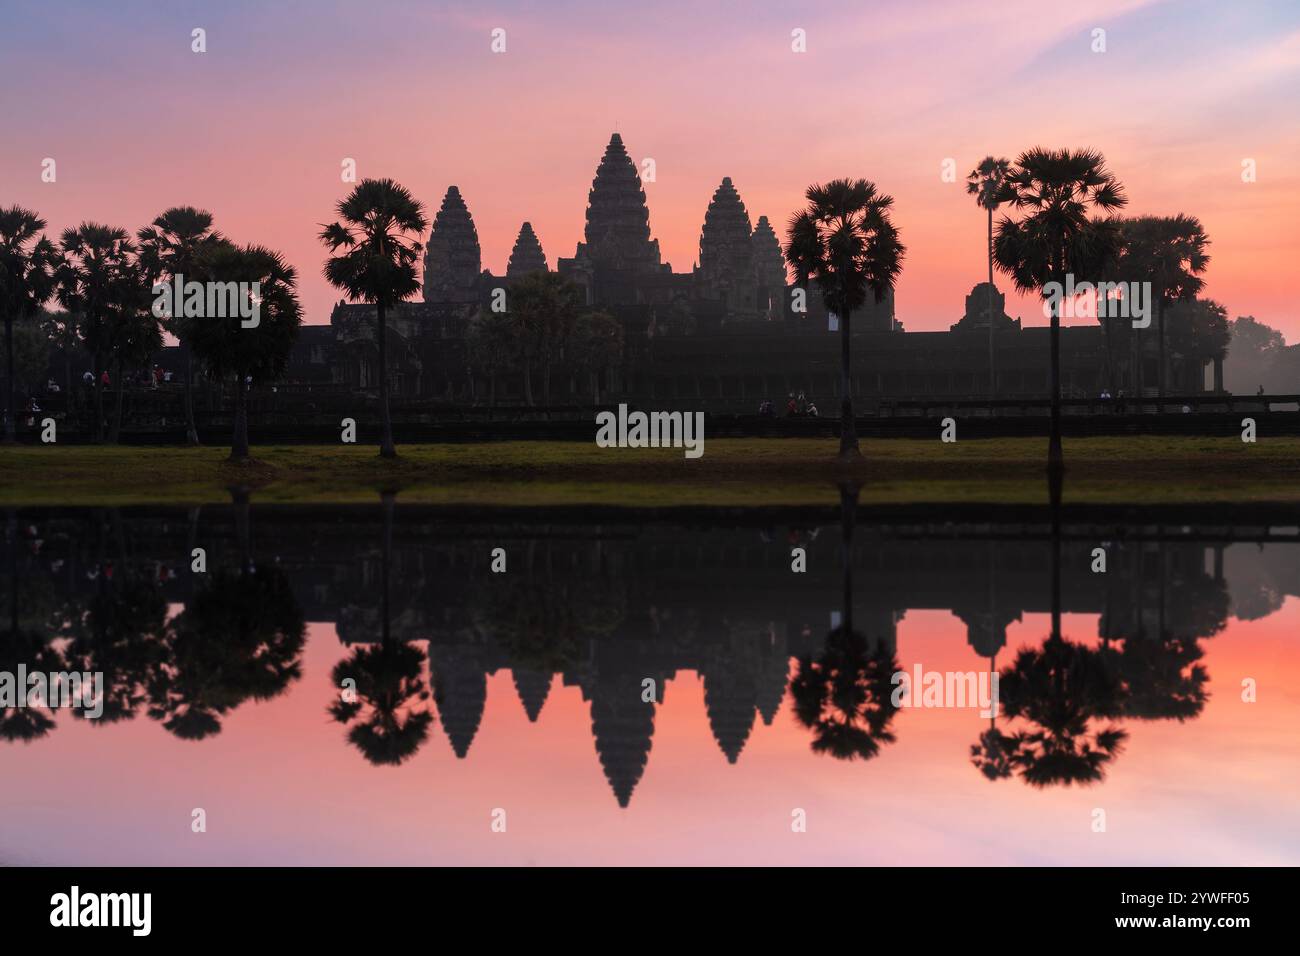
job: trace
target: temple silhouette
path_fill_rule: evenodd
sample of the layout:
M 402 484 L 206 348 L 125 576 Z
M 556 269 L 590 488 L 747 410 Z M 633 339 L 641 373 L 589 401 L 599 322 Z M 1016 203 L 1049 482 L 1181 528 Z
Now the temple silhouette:
M 608 398 L 675 408 L 752 413 L 762 399 L 777 399 L 797 391 L 824 398 L 839 394 L 839 344 L 818 289 L 809 289 L 800 309 L 783 260 L 780 225 L 790 210 L 765 210 L 754 223 L 736 182 L 723 176 L 711 197 L 703 197 L 698 256 L 690 271 L 678 272 L 662 261 L 641 179 L 620 135 L 614 132 L 598 164 L 588 196 L 584 235 L 571 256 L 547 260 L 546 241 L 524 220 L 503 276 L 483 268 L 479 238 L 468 202 L 455 185 L 449 187 L 433 220 L 424 260 L 423 301 L 404 303 L 389 312 L 389 386 L 398 397 L 470 404 L 487 392 L 485 377 L 472 369 L 466 342 L 472 318 L 491 307 L 493 295 L 530 272 L 550 269 L 579 285 L 587 306 L 612 314 L 624 329 L 624 355 L 614 366 L 599 372 Z M 865 413 L 888 399 L 987 397 L 990 321 L 994 324 L 999 396 L 1041 398 L 1047 391 L 1049 339 L 1045 321 L 1023 324 L 1005 313 L 1005 295 L 995 288 L 993 315 L 989 314 L 987 282 L 976 283 L 948 332 L 905 332 L 893 295 L 854 312 L 854 393 Z M 373 306 L 338 302 L 326 327 L 305 326 L 289 366 L 293 380 L 366 390 L 378 382 Z M 1065 397 L 1097 397 L 1105 382 L 1106 344 L 1100 325 L 1072 325 L 1061 329 L 1061 371 Z M 1222 357 L 1176 353 L 1170 356 L 1169 394 L 1189 395 L 1222 390 Z M 1149 335 L 1113 360 L 1119 381 L 1155 383 L 1156 344 Z M 556 403 L 582 402 L 589 397 L 584 370 L 562 359 L 552 375 Z M 525 393 L 522 371 L 496 382 L 500 401 L 520 403 Z M 1206 388 L 1206 367 L 1215 371 L 1212 387 Z

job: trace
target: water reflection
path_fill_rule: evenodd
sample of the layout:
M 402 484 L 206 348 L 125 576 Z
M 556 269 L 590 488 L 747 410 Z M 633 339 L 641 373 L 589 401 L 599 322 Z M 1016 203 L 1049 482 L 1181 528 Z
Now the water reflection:
M 8 568 L 0 669 L 100 671 L 106 676 L 102 733 L 143 713 L 179 739 L 202 740 L 221 733 L 223 718 L 248 702 L 297 693 L 308 621 L 330 622 L 347 651 L 331 670 L 333 694 L 312 704 L 340 726 L 342 741 L 372 765 L 402 765 L 443 733 L 458 758 L 470 753 L 488 705 L 488 678 L 508 669 L 527 720 L 538 722 L 556 683 L 578 689 L 589 710 L 595 753 L 617 803 L 628 807 L 649 763 L 665 685 L 684 670 L 701 675 L 710 730 L 727 762 L 737 763 L 758 724 L 772 725 L 785 701 L 815 755 L 870 761 L 907 733 L 907 717 L 891 698 L 898 661 L 898 624 L 910 609 L 945 609 L 963 623 L 972 661 L 998 675 L 1002 707 L 983 730 L 972 720 L 971 764 L 990 781 L 1017 778 L 1034 787 L 1098 783 L 1122 756 L 1134 721 L 1195 721 L 1212 687 L 1201 643 L 1224 630 L 1230 615 L 1264 617 L 1300 590 L 1300 548 L 1294 527 L 1162 528 L 1063 518 L 1059 507 L 1024 513 L 1013 524 L 857 520 L 857 489 L 844 488 L 838 514 L 783 524 L 781 516 L 739 513 L 665 522 L 623 517 L 563 520 L 530 513 L 479 515 L 401 507 L 387 494 L 370 506 L 329 510 L 253 506 L 237 492 L 229 506 L 168 512 L 107 509 L 8 513 L 4 531 Z M 9 741 L 38 741 L 56 731 L 63 716 L 48 708 L 12 706 L 0 711 L 0 736 Z M 1007 629 L 1027 613 L 1050 615 L 1050 633 L 1007 656 Z M 1242 560 L 1231 588 L 1224 572 L 1224 548 L 1245 541 Z M 1066 614 L 1094 615 L 1096 634 L 1063 632 Z M 806 550 L 807 572 L 791 571 L 791 546 Z M 207 568 L 191 572 L 193 549 L 202 547 Z M 1094 570 L 1098 546 L 1105 551 L 1106 572 Z M 497 548 L 507 569 L 492 570 Z

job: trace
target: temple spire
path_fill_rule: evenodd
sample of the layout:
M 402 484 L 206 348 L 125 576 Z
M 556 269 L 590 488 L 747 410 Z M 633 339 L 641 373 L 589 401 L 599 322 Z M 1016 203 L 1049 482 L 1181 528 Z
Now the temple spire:
M 699 266 L 700 291 L 705 298 L 723 302 L 730 316 L 752 316 L 756 310 L 756 282 L 751 241 L 752 231 L 748 213 L 730 177 L 725 177 L 715 192 L 706 212 L 701 232 Z
M 547 262 L 541 245 L 530 222 L 523 223 L 513 248 L 509 261 L 506 274 L 508 278 L 516 278 L 535 271 L 547 271 Z
M 473 220 L 457 186 L 453 185 L 448 188 L 434 221 L 426 248 L 423 290 L 425 301 L 440 302 L 474 303 L 478 300 L 477 286 L 481 272 L 481 252 L 478 236 Z
M 611 137 L 592 183 L 586 217 L 585 242 L 579 248 L 597 269 L 610 269 L 633 272 L 652 272 L 660 269 L 660 255 L 657 240 L 651 240 L 648 210 L 645 193 L 635 166 L 628 154 L 620 134 L 615 132 Z
M 780 318 L 784 308 L 784 298 L 787 279 L 786 265 L 779 240 L 766 216 L 761 216 L 755 226 L 751 240 L 751 247 L 758 299 L 757 306 L 760 313 L 765 313 L 768 318 Z
M 553 674 L 529 669 L 513 668 L 512 674 L 517 693 L 530 722 L 536 722 L 550 691 L 553 680 Z

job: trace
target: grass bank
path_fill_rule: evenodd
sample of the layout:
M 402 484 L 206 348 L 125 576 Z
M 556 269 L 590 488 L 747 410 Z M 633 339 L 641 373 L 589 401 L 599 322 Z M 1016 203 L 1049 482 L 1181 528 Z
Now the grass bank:
M 849 472 L 834 465 L 835 439 L 710 439 L 702 459 L 686 460 L 679 449 L 602 449 L 589 442 L 515 442 L 403 446 L 398 461 L 382 461 L 373 447 L 284 445 L 255 447 L 253 462 L 237 466 L 226 461 L 227 449 L 75 446 L 0 446 L 0 504 L 19 506 L 189 504 L 224 501 L 232 484 L 252 487 L 259 502 L 331 503 L 369 501 L 381 487 L 399 489 L 403 501 L 443 504 L 542 506 L 590 504 L 659 507 L 679 505 L 752 506 L 833 504 L 837 478 L 861 478 L 863 502 L 976 502 L 1036 504 L 1046 502 L 1044 438 L 1006 438 L 942 443 L 937 440 L 885 439 L 863 441 L 864 465 Z M 1067 502 L 1110 503 L 1300 502 L 1300 438 L 1278 438 L 1247 445 L 1236 438 L 1148 437 L 1066 439 Z

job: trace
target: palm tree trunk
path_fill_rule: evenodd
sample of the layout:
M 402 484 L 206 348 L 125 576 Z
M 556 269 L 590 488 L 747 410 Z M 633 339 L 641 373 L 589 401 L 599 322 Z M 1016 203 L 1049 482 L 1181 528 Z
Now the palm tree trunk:
M 1050 324 L 1050 431 L 1048 464 L 1049 472 L 1055 473 L 1063 468 L 1063 456 L 1061 436 L 1060 329 L 1060 302 L 1058 297 L 1053 303 Z M 1057 276 L 1063 271 L 1058 269 Z
M 70 349 L 64 348 L 65 370 L 65 413 L 70 416 L 74 409 L 71 368 L 71 354 Z
M 988 207 L 988 310 L 989 332 L 989 394 L 992 401 L 996 396 L 994 325 L 994 296 L 993 275 L 994 267 L 993 246 L 992 207 Z M 993 409 L 990 405 L 990 416 Z
M 859 489 L 856 484 L 840 483 L 841 515 L 842 614 L 842 634 L 851 635 L 853 630 L 853 585 L 852 562 L 852 539 L 855 522 L 855 513 Z
M 382 436 L 381 440 L 380 457 L 393 458 L 397 457 L 392 432 L 392 426 L 388 392 L 386 334 L 386 305 L 381 301 L 377 306 L 377 335 L 381 422 Z
M 1063 489 L 1062 474 L 1060 470 L 1049 473 L 1049 496 L 1051 511 L 1051 570 L 1052 578 L 1051 639 L 1061 640 L 1061 521 L 1060 510 Z
M 5 317 L 6 375 L 6 396 L 4 431 L 3 439 L 5 443 L 13 443 L 16 439 L 15 423 L 16 417 L 15 401 L 16 397 L 14 362 L 13 327 L 13 315 L 7 313 Z
M 386 647 L 391 638 L 390 617 L 390 574 L 395 496 L 393 491 L 383 491 L 381 497 L 383 524 L 383 538 L 381 576 L 382 593 L 381 597 L 382 641 Z
M 114 405 L 114 418 L 110 429 L 109 444 L 115 444 L 119 443 L 123 409 L 123 403 L 125 388 L 125 381 L 122 374 L 122 362 L 120 358 L 115 363 L 115 373 L 117 384 Z
M 235 402 L 234 431 L 232 441 L 232 448 L 229 460 L 237 462 L 246 461 L 250 455 L 248 432 L 247 405 L 247 392 L 245 384 L 246 375 L 243 369 L 238 369 L 235 387 Z
M 189 509 L 188 515 L 189 519 L 187 544 L 186 553 L 189 557 L 191 569 L 193 565 L 193 552 L 196 545 L 201 506 L 196 506 Z M 195 584 L 196 574 L 192 571 L 187 577 L 187 593 L 192 598 L 195 592 Z
M 253 559 L 251 537 L 251 518 L 250 497 L 248 489 L 242 486 L 237 486 L 231 490 L 237 539 L 239 547 L 241 574 L 245 575 L 253 570 Z
M 1099 319 L 1103 331 L 1106 368 L 1106 389 L 1113 397 L 1116 391 L 1113 348 L 1113 338 L 1111 324 L 1108 318 Z
M 1143 330 L 1139 329 L 1134 332 L 1131 351 L 1133 355 L 1133 383 L 1134 397 L 1140 406 L 1143 392 Z
M 95 439 L 97 443 L 103 443 L 104 431 L 103 388 L 101 362 L 101 356 L 98 350 L 94 353 L 93 367 L 95 396 Z
M 534 402 L 531 377 L 532 367 L 531 362 L 525 361 L 523 371 L 524 379 L 524 396 L 526 405 L 533 406 Z
M 197 432 L 195 417 L 193 390 L 193 357 L 189 345 L 183 343 L 185 368 L 184 369 L 184 394 L 183 401 L 186 426 L 186 443 L 192 446 L 196 446 L 200 444 Z
M 853 462 L 861 459 L 852 404 L 852 385 L 850 352 L 851 348 L 850 335 L 850 325 L 851 311 L 846 309 L 840 320 L 841 344 L 841 430 L 839 457 L 842 462 Z
M 1163 293 L 1156 302 L 1158 334 L 1158 363 L 1157 386 L 1158 396 L 1157 413 L 1163 413 L 1163 403 L 1166 393 L 1166 366 L 1165 309 Z

